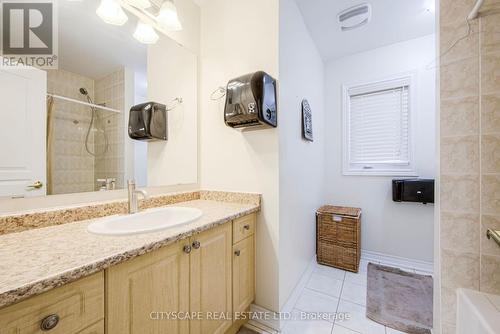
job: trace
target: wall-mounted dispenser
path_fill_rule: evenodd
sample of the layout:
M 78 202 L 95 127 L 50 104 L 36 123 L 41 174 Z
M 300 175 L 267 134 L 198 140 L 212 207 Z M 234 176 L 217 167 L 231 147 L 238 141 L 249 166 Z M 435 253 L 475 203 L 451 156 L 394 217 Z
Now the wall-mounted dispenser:
M 416 202 L 425 204 L 430 203 L 434 203 L 434 179 L 402 179 L 400 180 L 393 180 L 392 183 L 393 197 L 393 201 L 398 202 Z
M 253 129 L 265 127 L 277 127 L 277 110 L 276 87 L 276 80 L 264 72 L 260 71 L 252 73 L 233 79 L 228 83 L 226 91 L 226 100 L 224 116 L 226 125 L 230 127 L 242 129 Z
M 166 106 L 162 104 L 154 102 L 149 102 L 134 106 L 130 109 L 129 124 L 128 132 L 131 139 L 146 141 L 164 140 L 165 142 L 168 138 L 167 113 Z

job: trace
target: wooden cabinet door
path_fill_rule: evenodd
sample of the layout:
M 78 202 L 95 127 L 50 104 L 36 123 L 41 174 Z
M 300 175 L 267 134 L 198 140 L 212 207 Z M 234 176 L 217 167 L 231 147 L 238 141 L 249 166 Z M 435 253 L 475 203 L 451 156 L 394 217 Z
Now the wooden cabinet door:
M 44 293 L 0 310 L 0 334 L 41 334 L 45 333 L 56 334 L 67 334 L 86 333 L 84 329 L 104 318 L 104 272 L 98 273 Z M 59 319 L 52 322 L 52 329 L 41 330 L 41 325 L 50 318 L 55 319 Z
M 189 243 L 185 241 L 174 244 L 108 269 L 106 277 L 107 305 L 107 312 L 106 333 L 111 334 L 189 334 L 189 321 L 172 319 L 172 314 L 168 315 L 164 312 L 189 312 L 189 254 L 183 252 L 183 246 Z
M 191 312 L 199 312 L 204 316 L 204 320 L 195 320 L 191 321 L 190 334 L 222 334 L 231 326 L 232 300 L 231 266 L 232 254 L 232 228 L 231 224 L 226 224 L 193 237 L 192 236 L 193 248 L 190 259 L 191 275 L 190 290 Z M 199 248 L 195 245 L 199 242 Z
M 254 237 L 252 236 L 239 242 L 233 246 L 233 302 L 234 312 L 242 312 L 246 311 L 250 304 L 253 302 L 255 293 L 255 274 Z

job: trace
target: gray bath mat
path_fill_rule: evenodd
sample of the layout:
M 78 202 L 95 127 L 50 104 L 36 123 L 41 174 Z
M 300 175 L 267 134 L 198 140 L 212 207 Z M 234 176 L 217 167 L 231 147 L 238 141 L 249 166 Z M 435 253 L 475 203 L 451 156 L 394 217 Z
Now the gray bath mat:
M 368 268 L 367 303 L 367 317 L 379 323 L 394 329 L 411 334 L 430 334 L 433 322 L 433 280 L 431 276 L 420 275 L 406 272 L 398 269 L 369 263 Z

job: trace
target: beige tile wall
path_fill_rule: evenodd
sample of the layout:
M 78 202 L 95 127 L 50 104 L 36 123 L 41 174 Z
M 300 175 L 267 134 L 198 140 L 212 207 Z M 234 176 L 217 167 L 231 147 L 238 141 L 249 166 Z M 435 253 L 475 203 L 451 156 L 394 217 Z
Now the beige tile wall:
M 94 157 L 88 154 L 85 150 L 84 144 L 91 117 L 90 109 L 86 106 L 54 98 L 53 111 L 53 126 L 52 157 L 52 194 L 62 194 L 93 191 L 94 187 Z M 91 98 L 94 94 L 94 80 L 71 72 L 60 70 L 48 70 L 47 75 L 48 92 L 54 94 L 84 101 L 79 89 L 83 87 L 87 89 Z M 89 145 L 93 148 L 94 142 L 92 134 L 89 138 Z
M 115 178 L 117 190 L 124 188 L 124 172 L 125 162 L 124 155 L 125 133 L 124 112 L 119 114 L 107 111 L 101 111 L 101 116 L 104 123 L 108 140 L 108 150 L 104 156 L 96 157 L 96 164 L 95 168 L 96 178 Z M 104 104 L 108 107 L 123 111 L 124 109 L 125 83 L 125 70 L 122 68 L 95 82 L 96 103 L 100 104 Z M 98 151 L 102 153 L 104 146 L 103 137 L 96 138 L 95 146 Z
M 456 311 L 456 289 L 462 287 L 500 294 L 500 248 L 486 237 L 486 228 L 500 228 L 500 0 L 487 0 L 481 12 L 480 18 L 471 22 L 471 34 L 447 51 L 453 43 L 467 32 L 466 18 L 476 0 L 441 0 L 440 5 L 440 86 L 441 104 L 440 108 L 441 136 L 441 217 L 440 221 L 441 311 L 441 333 L 455 333 Z
M 99 154 L 95 157 L 85 151 L 85 138 L 91 119 L 91 109 L 87 106 L 55 99 L 54 104 L 54 127 L 52 163 L 53 186 L 52 194 L 61 194 L 87 192 L 100 189 L 96 180 L 102 178 L 117 178 L 116 189 L 124 188 L 124 115 L 98 109 L 94 127 L 89 137 L 89 145 L 90 151 Z M 63 70 L 48 70 L 48 89 L 49 93 L 86 101 L 79 92 L 80 87 L 85 87 L 96 104 L 102 104 L 114 109 L 123 110 L 125 89 L 124 78 L 124 69 L 119 69 L 101 79 L 96 80 Z M 105 143 L 102 131 L 103 127 L 108 140 L 108 150 L 104 151 Z

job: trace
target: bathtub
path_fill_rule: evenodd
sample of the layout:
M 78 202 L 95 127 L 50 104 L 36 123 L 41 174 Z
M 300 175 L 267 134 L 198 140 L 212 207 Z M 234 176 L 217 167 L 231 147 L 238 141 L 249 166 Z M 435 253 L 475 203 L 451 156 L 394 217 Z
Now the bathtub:
M 488 294 L 473 290 L 463 289 L 458 289 L 457 292 L 458 301 L 457 318 L 457 334 L 500 334 L 500 296 L 496 295 Z

